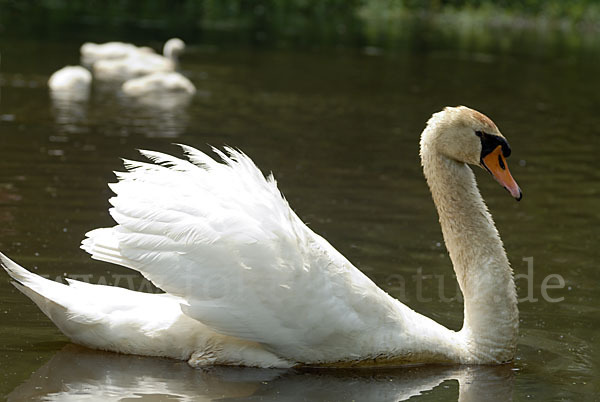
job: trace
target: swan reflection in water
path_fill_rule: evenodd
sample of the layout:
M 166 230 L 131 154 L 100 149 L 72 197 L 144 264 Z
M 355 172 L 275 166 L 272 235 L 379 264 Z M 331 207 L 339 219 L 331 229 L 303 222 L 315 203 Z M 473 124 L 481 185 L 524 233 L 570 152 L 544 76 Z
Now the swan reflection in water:
M 511 365 L 491 366 L 419 366 L 391 369 L 361 369 L 355 370 L 333 369 L 261 369 L 226 367 L 215 367 L 207 369 L 193 369 L 184 362 L 167 359 L 135 356 L 95 351 L 69 343 L 47 363 L 36 371 L 26 382 L 19 386 L 8 395 L 8 401 L 37 400 L 51 401 L 86 400 L 121 401 L 131 397 L 141 401 L 173 400 L 188 401 L 235 400 L 285 401 L 312 400 L 402 401 L 429 391 L 447 400 L 455 395 L 453 391 L 437 386 L 446 381 L 457 380 L 459 387 L 458 401 L 507 401 L 512 399 L 514 374 Z
M 59 92 L 51 92 L 50 95 L 52 115 L 56 124 L 56 131 L 61 134 L 80 133 L 84 133 L 88 131 L 87 124 L 88 120 L 89 98 L 71 98 L 66 94 Z
M 90 132 L 91 127 L 95 127 L 107 135 L 120 135 L 139 134 L 151 138 L 174 138 L 182 134 L 189 127 L 190 117 L 188 110 L 192 97 L 186 94 L 163 94 L 159 96 L 141 98 L 137 97 L 130 97 L 118 92 L 118 87 L 109 83 L 99 83 L 95 88 L 94 96 L 89 100 L 82 101 L 63 97 L 59 95 L 51 94 L 52 110 L 57 133 L 65 135 Z
M 162 94 L 157 96 L 147 97 L 130 97 L 119 93 L 118 100 L 121 110 L 118 115 L 119 123 L 127 127 L 134 132 L 138 133 L 150 138 L 172 138 L 177 137 L 183 133 L 188 128 L 190 121 L 189 108 L 192 97 L 186 94 Z

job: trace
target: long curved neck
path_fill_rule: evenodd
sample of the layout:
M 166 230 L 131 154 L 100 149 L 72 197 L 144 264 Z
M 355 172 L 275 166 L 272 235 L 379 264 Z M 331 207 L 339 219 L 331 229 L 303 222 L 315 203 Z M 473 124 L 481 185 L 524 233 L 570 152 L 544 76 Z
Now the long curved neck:
M 173 45 L 172 44 L 167 42 L 163 48 L 163 56 L 170 60 L 174 63 L 178 63 L 179 56 L 179 51 L 175 49 Z
M 426 130 L 422 137 L 421 148 L 421 156 L 424 172 L 437 209 L 444 238 L 464 299 L 464 324 L 460 333 L 466 343 L 469 356 L 466 362 L 499 362 L 508 361 L 513 358 L 516 346 L 518 326 L 518 313 L 515 287 L 511 268 L 493 220 L 478 190 L 473 172 L 465 163 L 460 163 L 437 152 L 434 141 L 436 137 Z

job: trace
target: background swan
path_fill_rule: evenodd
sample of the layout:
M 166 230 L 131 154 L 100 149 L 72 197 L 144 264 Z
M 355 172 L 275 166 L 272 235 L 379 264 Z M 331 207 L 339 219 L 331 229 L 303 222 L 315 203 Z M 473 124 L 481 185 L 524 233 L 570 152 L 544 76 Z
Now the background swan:
M 106 59 L 100 59 L 93 64 L 93 73 L 101 79 L 124 79 L 142 76 L 156 72 L 163 72 L 174 71 L 178 60 L 178 56 L 185 50 L 185 44 L 180 38 L 173 38 L 166 42 L 163 48 L 163 55 L 159 55 L 151 52 L 134 52 L 128 53 L 125 57 Z
M 117 196 L 111 199 L 111 214 L 118 225 L 89 232 L 82 245 L 94 258 L 135 269 L 168 293 L 148 294 L 69 280 L 67 286 L 41 278 L 2 256 L 3 265 L 19 290 L 28 295 L 74 343 L 118 352 L 186 359 L 194 367 L 216 364 L 268 367 L 289 367 L 298 365 L 365 366 L 439 362 L 491 364 L 510 361 L 515 353 L 518 325 L 518 312 L 512 271 L 492 219 L 476 187 L 474 175 L 467 164 L 482 165 L 518 200 L 522 193 L 509 173 L 505 158 L 511 153 L 507 142 L 490 119 L 471 109 L 457 106 L 433 115 L 421 137 L 421 156 L 424 172 L 439 214 L 444 238 L 465 300 L 463 329 L 457 333 L 414 311 L 386 294 L 328 243 L 304 225 L 282 197 L 272 176 L 266 179 L 246 155 L 228 148 L 229 156 L 215 150 L 224 162 L 220 164 L 198 150 L 184 146 L 189 161 L 158 153 L 143 151 L 155 164 L 126 161 L 127 172 L 118 174 L 119 182 L 110 186 Z
M 105 59 L 114 59 L 123 58 L 131 54 L 139 52 L 146 53 L 154 53 L 154 50 L 148 47 L 139 47 L 129 43 L 118 42 L 109 42 L 102 44 L 87 42 L 80 47 L 80 51 L 82 62 L 86 64 L 91 64 L 98 60 Z
M 125 94 L 132 96 L 141 96 L 167 94 L 178 94 L 191 95 L 195 94 L 196 89 L 192 82 L 180 73 L 174 72 L 157 72 L 145 76 L 128 80 L 122 85 L 122 89 Z
M 50 89 L 52 96 L 63 99 L 80 100 L 86 100 L 89 96 L 92 79 L 90 71 L 80 66 L 66 66 L 52 74 L 48 81 L 48 85 Z

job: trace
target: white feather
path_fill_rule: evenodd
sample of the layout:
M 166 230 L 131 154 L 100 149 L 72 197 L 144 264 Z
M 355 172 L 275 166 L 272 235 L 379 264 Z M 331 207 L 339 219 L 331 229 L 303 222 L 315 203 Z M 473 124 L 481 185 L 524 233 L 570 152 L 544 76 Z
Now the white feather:
M 159 55 L 153 52 L 135 50 L 125 52 L 123 56 L 107 58 L 103 57 L 97 58 L 93 63 L 93 71 L 97 78 L 111 80 L 126 79 L 138 77 L 158 72 L 173 72 L 176 66 L 179 54 L 183 52 L 185 48 L 185 43 L 180 39 L 174 38 L 167 41 L 164 47 L 163 55 Z
M 92 78 L 90 71 L 80 66 L 67 66 L 53 73 L 49 79 L 48 84 L 52 96 L 60 99 L 71 100 L 87 100 L 89 97 Z
M 140 52 L 145 53 L 155 53 L 152 49 L 145 47 L 138 47 L 130 43 L 116 42 L 108 42 L 103 44 L 99 44 L 90 42 L 86 42 L 81 46 L 80 50 L 82 62 L 86 64 L 91 64 L 98 60 L 109 59 L 117 59 L 126 57 L 132 54 Z
M 181 307 L 186 301 L 169 294 L 151 294 L 133 291 L 118 287 L 89 284 L 67 278 L 69 286 L 43 278 L 24 269 L 0 253 L 0 263 L 13 279 L 15 287 L 32 299 L 66 336 L 76 343 L 93 348 L 132 354 L 168 357 L 178 359 L 190 360 L 190 364 L 200 366 L 215 363 L 211 356 L 218 356 L 220 364 L 274 367 L 289 367 L 291 363 L 264 350 L 260 345 L 220 335 L 204 325 L 182 313 Z M 105 239 L 103 230 L 99 229 L 93 232 L 100 239 Z M 112 258 L 101 258 L 110 262 Z
M 227 147 L 227 154 L 216 151 L 224 163 L 218 163 L 203 153 L 190 147 L 184 147 L 187 156 L 195 164 L 161 153 L 142 151 L 155 165 L 126 162 L 128 172 L 120 175 L 120 181 L 110 186 L 117 196 L 111 199 L 111 214 L 118 226 L 88 233 L 83 246 L 94 258 L 118 263 L 137 270 L 163 290 L 186 300 L 185 313 L 222 334 L 259 343 L 287 359 L 306 362 L 345 360 L 354 356 L 374 356 L 398 345 L 384 345 L 389 335 L 387 330 L 373 336 L 373 329 L 382 327 L 402 333 L 405 315 L 417 315 L 387 295 L 324 240 L 313 232 L 296 216 L 280 193 L 273 178 L 266 179 L 250 159 L 241 152 Z M 120 253 L 115 255 L 115 242 Z

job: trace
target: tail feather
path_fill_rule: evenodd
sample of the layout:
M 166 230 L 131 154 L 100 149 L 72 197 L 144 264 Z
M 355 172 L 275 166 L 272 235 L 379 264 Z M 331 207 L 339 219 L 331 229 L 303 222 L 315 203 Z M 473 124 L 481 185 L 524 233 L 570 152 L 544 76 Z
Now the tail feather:
M 118 287 L 91 284 L 68 279 L 68 285 L 47 279 L 28 271 L 0 253 L 0 264 L 10 276 L 15 287 L 33 301 L 54 323 L 62 332 L 74 342 L 93 348 L 135 354 L 165 356 L 187 359 L 192 351 L 193 342 L 200 331 L 206 331 L 204 326 L 181 313 L 180 305 L 184 300 L 165 294 L 152 294 L 133 291 Z
M 0 264 L 13 280 L 13 285 L 33 300 L 47 314 L 48 314 L 40 304 L 45 304 L 50 301 L 58 305 L 65 307 L 63 303 L 67 300 L 63 297 L 68 286 L 42 277 L 28 271 L 11 260 L 4 254 L 0 253 Z
M 13 280 L 12 283 L 17 289 L 28 297 L 39 307 L 42 312 L 58 325 L 67 312 L 68 297 L 70 294 L 68 286 L 42 277 L 32 273 L 17 264 L 11 260 L 5 255 L 0 252 L 0 264 Z
M 28 271 L 11 260 L 7 256 L 0 252 L 0 264 L 5 270 L 9 275 L 10 277 L 19 282 L 27 282 L 29 278 L 33 275 Z
M 102 304 L 111 303 L 111 298 L 93 293 L 86 289 L 83 293 L 80 286 L 71 286 L 41 277 L 20 266 L 0 252 L 0 264 L 13 280 L 12 284 L 20 291 L 34 302 L 47 317 L 51 319 L 54 323 L 65 335 L 74 340 L 78 337 L 79 333 L 84 332 L 84 328 L 89 328 L 91 324 L 99 323 L 105 314 L 102 310 Z M 68 280 L 69 284 L 78 281 Z

